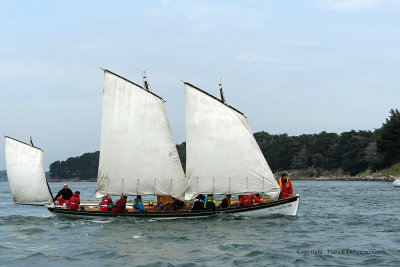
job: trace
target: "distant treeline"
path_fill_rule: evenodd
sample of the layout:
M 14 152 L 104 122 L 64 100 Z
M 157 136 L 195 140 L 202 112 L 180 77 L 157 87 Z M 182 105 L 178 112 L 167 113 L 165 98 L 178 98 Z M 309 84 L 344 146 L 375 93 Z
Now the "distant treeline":
M 254 134 L 255 138 L 259 145 L 273 172 L 294 169 L 316 168 L 326 170 L 341 169 L 342 171 L 351 175 L 355 175 L 368 169 L 374 171 L 382 169 L 400 161 L 400 113 L 398 109 L 390 110 L 390 115 L 386 120 L 382 127 L 374 131 L 354 131 L 344 132 L 340 134 L 323 132 L 316 134 L 305 134 L 298 136 L 289 136 L 286 134 L 272 135 L 265 132 L 259 132 Z M 83 180 L 95 177 L 97 176 L 99 153 L 98 151 L 93 153 L 86 153 L 79 157 L 69 158 L 65 161 L 59 161 L 53 162 L 50 166 L 50 172 L 51 178 L 66 179 L 78 177 Z M 184 169 L 186 161 L 186 142 L 176 146 Z

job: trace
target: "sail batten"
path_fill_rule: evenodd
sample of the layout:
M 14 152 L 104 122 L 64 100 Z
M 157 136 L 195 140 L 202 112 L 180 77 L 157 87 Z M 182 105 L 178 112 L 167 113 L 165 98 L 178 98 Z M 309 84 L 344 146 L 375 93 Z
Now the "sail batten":
M 164 100 L 155 94 L 132 82 L 110 71 L 104 70 L 104 82 L 100 156 L 96 197 L 101 197 L 106 194 L 117 195 L 123 193 L 127 195 L 151 195 L 156 194 L 173 196 L 182 199 L 185 186 L 185 177 L 167 117 Z
M 248 125 L 244 114 L 215 97 L 189 83 L 185 83 L 186 119 L 186 158 L 187 196 L 192 196 L 200 193 L 227 194 L 238 194 L 265 193 L 274 198 L 278 197 L 280 189 Z
M 7 136 L 5 136 L 6 167 L 8 179 L 14 202 L 32 202 L 51 201 L 51 195 L 46 181 L 43 163 L 43 150 Z

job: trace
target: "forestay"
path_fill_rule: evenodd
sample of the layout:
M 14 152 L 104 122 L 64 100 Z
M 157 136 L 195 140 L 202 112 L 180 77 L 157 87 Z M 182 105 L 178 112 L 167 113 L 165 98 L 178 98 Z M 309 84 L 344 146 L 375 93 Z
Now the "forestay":
M 15 202 L 32 202 L 51 201 L 51 195 L 46 181 L 43 163 L 43 150 L 16 140 L 9 137 L 5 137 L 5 143 L 6 165 L 8 179 L 14 201 Z
M 238 194 L 265 193 L 274 198 L 278 197 L 280 189 L 249 127 L 243 114 L 216 98 L 188 83 L 185 83 L 186 113 L 186 155 L 187 199 L 198 193 L 231 194 Z
M 144 89 L 140 86 L 106 70 L 104 70 L 104 86 L 100 154 L 96 197 L 101 197 L 108 193 L 112 195 L 118 195 L 122 193 L 126 195 L 148 195 L 152 194 L 169 195 L 182 199 L 185 186 L 185 178 L 167 117 L 164 100 L 151 92 Z

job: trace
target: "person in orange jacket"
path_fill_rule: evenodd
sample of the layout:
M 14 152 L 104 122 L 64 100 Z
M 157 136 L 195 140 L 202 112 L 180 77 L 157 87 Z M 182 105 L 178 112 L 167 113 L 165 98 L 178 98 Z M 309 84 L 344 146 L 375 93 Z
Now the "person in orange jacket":
M 291 181 L 288 178 L 286 173 L 283 173 L 281 177 L 279 178 L 278 183 L 281 189 L 281 193 L 280 194 L 279 199 L 284 199 L 289 197 L 292 196 L 293 192 L 293 189 Z
M 78 191 L 76 191 L 69 200 L 68 205 L 68 209 L 75 210 L 79 210 L 80 206 L 80 192 Z
M 252 206 L 253 204 L 253 200 L 254 200 L 259 203 L 262 203 L 262 201 L 253 194 L 254 195 L 242 195 L 240 198 L 239 206 Z
M 102 202 L 100 204 L 100 211 L 107 211 L 111 210 L 110 203 L 111 201 L 111 197 L 109 195 L 105 195 L 107 196 L 103 197 Z
M 116 202 L 114 207 L 111 209 L 115 212 L 125 211 L 126 210 L 127 196 L 121 195 L 121 198 Z

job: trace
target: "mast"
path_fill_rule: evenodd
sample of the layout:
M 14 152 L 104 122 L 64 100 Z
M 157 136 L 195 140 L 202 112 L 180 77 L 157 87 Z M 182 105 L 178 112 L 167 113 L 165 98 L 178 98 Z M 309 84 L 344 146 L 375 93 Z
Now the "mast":
M 221 101 L 226 104 L 226 101 L 224 95 L 222 84 L 220 76 L 218 76 L 218 82 L 220 91 Z
M 150 92 L 151 92 L 150 88 L 150 84 L 149 83 L 146 75 L 145 70 L 142 70 L 142 74 L 144 85 L 144 89 Z

